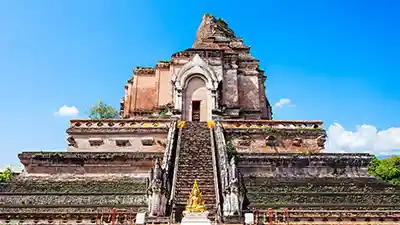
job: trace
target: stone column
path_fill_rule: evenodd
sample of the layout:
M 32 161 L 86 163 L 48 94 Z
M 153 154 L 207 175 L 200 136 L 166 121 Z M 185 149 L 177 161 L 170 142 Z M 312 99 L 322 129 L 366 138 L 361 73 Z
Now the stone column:
M 178 112 L 179 113 L 174 114 L 172 117 L 176 119 L 182 119 L 182 88 L 178 88 L 176 87 L 174 91 L 174 100 L 175 98 L 174 105 L 174 110 Z
M 212 106 L 211 110 L 219 108 L 217 106 L 218 102 L 217 101 L 216 90 L 211 90 Z
M 176 96 L 175 109 L 176 109 L 181 111 L 182 109 L 182 89 L 177 89 L 179 88 L 175 89 L 175 96 L 176 94 L 175 98 Z
M 236 58 L 233 57 L 229 59 L 231 60 L 226 60 L 224 64 L 224 74 L 223 93 L 222 91 L 224 104 L 229 108 L 230 107 L 237 107 L 239 104 L 239 93 L 238 80 L 238 76 L 237 71 L 238 67 L 236 63 Z

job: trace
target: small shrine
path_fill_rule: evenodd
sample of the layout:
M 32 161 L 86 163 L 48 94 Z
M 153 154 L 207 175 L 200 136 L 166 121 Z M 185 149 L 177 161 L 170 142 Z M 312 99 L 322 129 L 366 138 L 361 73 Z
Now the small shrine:
M 182 220 L 182 225 L 197 224 L 205 224 L 209 225 L 212 223 L 211 222 L 208 218 L 208 214 L 210 213 L 206 210 L 202 194 L 200 188 L 199 188 L 197 179 L 195 179 L 194 184 L 189 196 L 186 207 L 185 211 L 183 213 L 184 216 Z

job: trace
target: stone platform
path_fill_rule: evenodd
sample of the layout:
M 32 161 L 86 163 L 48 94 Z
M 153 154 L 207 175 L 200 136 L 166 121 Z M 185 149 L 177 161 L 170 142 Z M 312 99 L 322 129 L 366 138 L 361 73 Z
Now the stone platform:
M 211 225 L 211 221 L 208 218 L 208 214 L 210 214 L 206 211 L 207 212 L 193 212 L 185 215 L 182 220 L 181 225 L 195 225 L 193 224 L 200 225 Z

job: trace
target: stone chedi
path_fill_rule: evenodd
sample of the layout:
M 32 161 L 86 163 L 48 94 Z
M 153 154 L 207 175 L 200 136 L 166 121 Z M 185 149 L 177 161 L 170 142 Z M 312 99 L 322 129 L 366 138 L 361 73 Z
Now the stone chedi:
M 121 103 L 120 119 L 73 119 L 67 131 L 68 152 L 22 152 L 18 156 L 25 169 L 9 183 L 0 184 L 0 224 L 127 224 L 140 223 L 145 213 L 145 223 L 168 223 L 183 222 L 188 211 L 199 210 L 207 209 L 209 220 L 227 224 L 243 222 L 245 215 L 248 223 L 332 224 L 378 222 L 397 223 L 400 210 L 400 188 L 377 180 L 368 175 L 368 166 L 372 159 L 370 154 L 334 154 L 324 153 L 325 133 L 321 121 L 278 121 L 272 119 L 271 107 L 265 94 L 265 74 L 259 67 L 259 61 L 250 54 L 250 49 L 224 22 L 206 14 L 200 24 L 193 47 L 173 54 L 170 61 L 159 61 L 154 68 L 135 67 L 134 74 L 125 87 L 125 95 Z M 202 194 L 193 191 L 187 208 L 187 200 L 195 180 L 202 189 Z M 249 221 L 249 214 L 253 214 L 253 221 Z

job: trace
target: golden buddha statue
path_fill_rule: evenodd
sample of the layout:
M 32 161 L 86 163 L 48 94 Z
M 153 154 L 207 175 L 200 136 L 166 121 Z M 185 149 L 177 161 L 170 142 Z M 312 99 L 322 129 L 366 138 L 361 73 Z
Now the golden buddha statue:
M 206 210 L 205 208 L 203 199 L 202 194 L 198 186 L 198 183 L 196 179 L 195 181 L 192 190 L 190 194 L 186 208 L 185 212 L 184 210 L 184 214 L 185 214 L 189 212 L 205 212 Z

